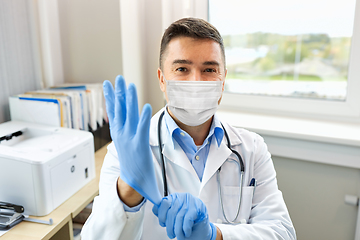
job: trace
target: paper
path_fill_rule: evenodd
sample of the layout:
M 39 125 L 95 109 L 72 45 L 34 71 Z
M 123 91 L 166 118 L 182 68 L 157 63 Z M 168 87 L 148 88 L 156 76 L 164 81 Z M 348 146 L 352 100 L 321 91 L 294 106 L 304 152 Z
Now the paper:
M 4 235 L 5 233 L 9 231 L 9 229 L 7 230 L 0 230 L 0 236 Z

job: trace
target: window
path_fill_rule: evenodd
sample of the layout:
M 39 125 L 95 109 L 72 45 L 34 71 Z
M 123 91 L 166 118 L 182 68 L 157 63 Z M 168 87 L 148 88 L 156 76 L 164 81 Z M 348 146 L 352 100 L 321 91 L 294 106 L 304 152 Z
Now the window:
M 360 117 L 360 71 L 355 65 L 360 60 L 359 39 L 360 32 L 353 27 L 359 20 L 359 8 L 354 0 L 329 1 L 323 0 L 306 0 L 296 1 L 276 0 L 272 1 L 262 0 L 247 1 L 243 0 L 208 0 L 208 20 L 219 30 L 223 37 L 225 46 L 228 73 L 226 83 L 223 103 L 226 107 L 254 111 L 287 113 L 334 117 Z

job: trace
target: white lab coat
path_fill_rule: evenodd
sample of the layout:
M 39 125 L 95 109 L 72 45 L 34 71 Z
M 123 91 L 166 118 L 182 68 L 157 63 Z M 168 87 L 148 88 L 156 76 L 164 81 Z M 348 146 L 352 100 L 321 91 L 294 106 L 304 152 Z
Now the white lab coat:
M 201 182 L 187 157 L 175 140 L 175 149 L 171 147 L 170 141 L 164 120 L 162 122 L 162 133 L 163 152 L 165 159 L 167 180 L 169 192 L 188 192 L 202 200 L 207 207 L 209 218 L 221 231 L 224 240 L 233 239 L 249 240 L 262 239 L 296 239 L 296 235 L 281 193 L 278 189 L 275 170 L 266 145 L 260 136 L 246 130 L 233 128 L 223 122 L 229 136 L 232 148 L 240 153 L 243 159 L 245 167 L 244 184 L 242 191 L 242 199 L 239 217 L 235 220 L 247 223 L 234 225 L 226 224 L 221 208 L 219 196 L 217 176 L 219 167 L 221 166 L 221 173 L 220 173 L 224 206 L 227 218 L 232 221 L 235 216 L 238 207 L 239 179 L 239 169 L 235 155 L 227 148 L 225 136 L 219 148 L 216 141 L 211 141 L 210 148 L 202 182 Z M 138 212 L 125 212 L 117 193 L 117 181 L 120 171 L 115 147 L 112 142 L 108 147 L 108 152 L 104 160 L 99 185 L 99 194 L 94 201 L 92 214 L 82 229 L 82 240 L 95 239 L 117 239 L 130 240 L 134 239 L 153 240 L 169 239 L 164 228 L 159 225 L 157 217 L 152 213 L 152 203 L 147 201 Z M 151 119 L 150 136 L 150 145 L 153 153 L 154 165 L 160 193 L 164 193 L 157 133 L 157 124 L 161 110 Z M 249 184 L 252 178 L 256 178 L 258 184 L 255 190 Z

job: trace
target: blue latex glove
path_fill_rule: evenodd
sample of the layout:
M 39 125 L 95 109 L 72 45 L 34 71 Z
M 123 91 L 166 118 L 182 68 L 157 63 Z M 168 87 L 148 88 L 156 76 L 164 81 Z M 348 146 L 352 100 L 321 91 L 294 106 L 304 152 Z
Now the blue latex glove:
M 103 85 L 103 89 L 106 102 L 106 108 L 109 120 L 111 137 L 117 150 L 120 167 L 120 178 L 124 181 L 145 198 L 150 200 L 154 204 L 159 204 L 161 200 L 161 196 L 158 190 L 153 164 L 152 154 L 149 143 L 149 134 L 151 114 L 152 110 L 150 104 L 145 104 L 139 120 L 138 101 L 135 84 L 130 84 L 126 90 L 126 84 L 123 76 L 117 76 L 115 83 L 115 93 L 112 84 L 108 81 L 104 81 Z
M 216 228 L 209 220 L 207 210 L 205 204 L 198 198 L 188 193 L 174 193 L 162 199 L 160 205 L 154 205 L 153 212 L 159 219 L 159 223 L 162 227 L 166 227 L 168 237 L 172 239 L 176 237 L 179 240 L 185 239 L 194 240 L 215 240 L 217 235 Z

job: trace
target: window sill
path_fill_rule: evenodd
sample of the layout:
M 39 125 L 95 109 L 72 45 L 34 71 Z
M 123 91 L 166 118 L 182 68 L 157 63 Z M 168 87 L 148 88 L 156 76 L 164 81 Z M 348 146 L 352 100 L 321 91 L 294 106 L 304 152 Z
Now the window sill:
M 219 116 L 233 126 L 244 128 L 259 134 L 264 138 L 272 155 L 275 156 L 316 162 L 360 169 L 360 125 L 347 123 L 321 121 L 317 120 L 301 119 L 279 116 L 275 116 L 247 113 L 243 113 L 220 110 L 218 112 Z

